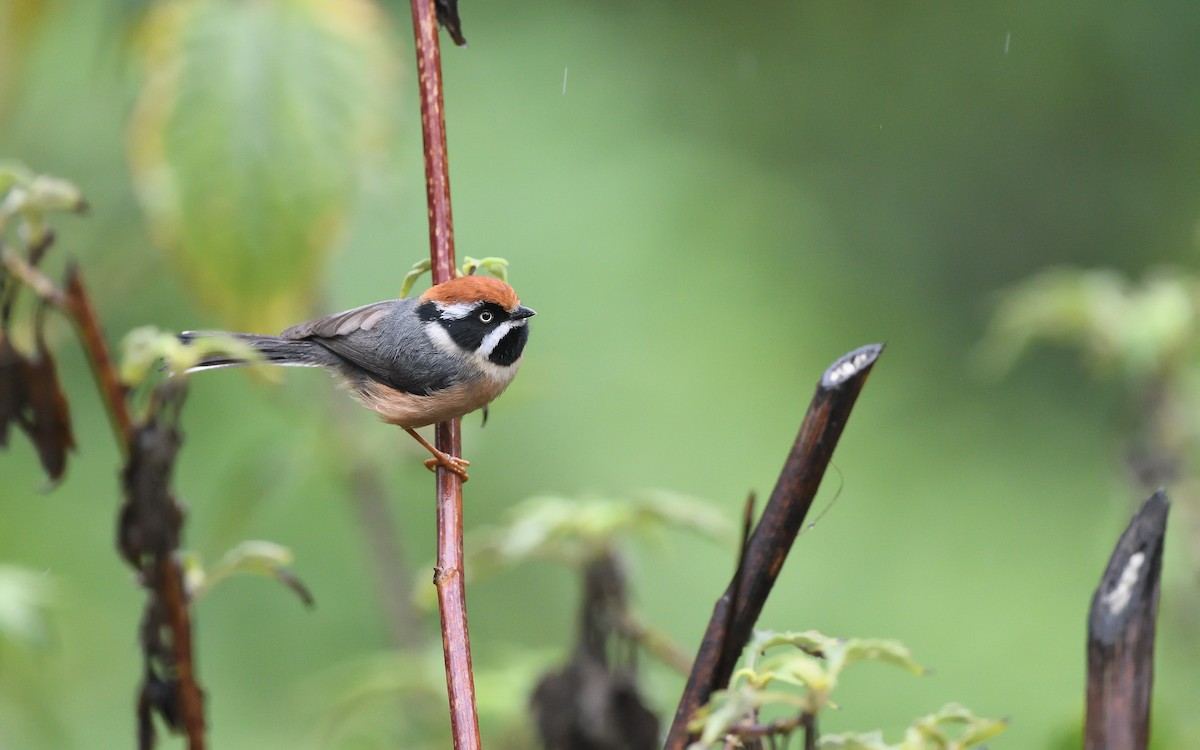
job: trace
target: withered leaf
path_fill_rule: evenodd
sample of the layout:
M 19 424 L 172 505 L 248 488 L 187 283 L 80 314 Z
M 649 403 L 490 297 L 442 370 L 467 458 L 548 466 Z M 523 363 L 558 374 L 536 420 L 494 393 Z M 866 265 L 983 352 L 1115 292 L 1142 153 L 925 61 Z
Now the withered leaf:
M 175 459 L 183 439 L 177 425 L 178 409 L 186 392 L 177 381 L 168 381 L 156 391 L 157 407 L 146 422 L 136 426 L 130 446 L 130 454 L 122 475 L 126 501 L 121 511 L 118 530 L 118 546 L 127 561 L 135 567 L 140 567 L 143 555 L 152 554 L 160 557 L 171 554 L 178 546 L 183 512 L 173 495 L 170 485 Z
M 25 403 L 25 390 L 23 384 L 24 359 L 20 353 L 16 351 L 5 332 L 0 329 L 0 448 L 7 447 L 10 423 L 17 421 Z
M 458 0 L 435 0 L 435 8 L 438 21 L 447 31 L 457 46 L 466 46 L 467 42 L 462 32 L 460 19 L 458 11 Z
M 28 417 L 21 419 L 19 423 L 35 445 L 43 468 L 52 482 L 57 483 L 65 473 L 67 454 L 76 447 L 71 424 L 68 404 L 59 382 L 55 361 L 40 341 L 38 350 L 32 358 L 24 360 L 21 367 L 20 384 L 23 388 Z

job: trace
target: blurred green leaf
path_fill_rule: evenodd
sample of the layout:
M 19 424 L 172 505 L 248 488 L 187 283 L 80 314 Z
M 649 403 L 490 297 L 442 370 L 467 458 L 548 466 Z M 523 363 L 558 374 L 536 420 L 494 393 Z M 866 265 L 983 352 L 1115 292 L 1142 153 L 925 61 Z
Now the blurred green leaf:
M 376 4 L 362 0 L 273 0 L 261 2 L 227 2 L 223 0 L 182 0 L 154 5 L 140 27 L 145 77 L 129 133 L 129 155 L 140 197 L 157 242 L 175 256 L 197 294 L 232 327 L 277 329 L 306 315 L 317 290 L 323 262 L 341 238 L 360 168 L 381 151 L 395 101 L 397 65 L 385 18 Z
M 445 670 L 440 645 L 433 645 L 418 651 L 395 651 L 364 656 L 343 663 L 311 680 L 307 690 L 318 724 L 317 734 L 335 747 L 335 740 L 352 731 L 360 735 L 380 734 L 379 746 L 412 748 L 445 747 L 437 741 L 444 726 Z M 528 697 L 546 667 L 558 657 L 557 653 L 523 649 L 520 653 L 507 653 L 494 665 L 476 667 L 475 680 L 479 715 L 484 721 L 512 725 L 523 723 L 528 707 Z M 410 709 L 398 715 L 395 708 L 399 704 Z M 379 706 L 384 708 L 382 716 L 375 715 Z
M 1044 342 L 1080 348 L 1088 365 L 1100 369 L 1116 369 L 1129 376 L 1143 376 L 1157 372 L 1186 356 L 1196 346 L 1198 297 L 1200 293 L 1193 278 L 1174 272 L 1160 271 L 1135 284 L 1112 270 L 1049 269 L 1003 292 L 987 334 L 977 353 L 978 363 L 989 373 L 1000 374 L 1010 369 L 1035 343 Z
M 48 615 L 54 600 L 54 589 L 52 581 L 45 575 L 13 565 L 0 565 L 0 639 L 26 645 L 43 643 L 48 639 L 49 631 Z
M 858 733 L 852 732 L 848 733 L 824 735 L 819 739 L 818 746 L 819 750 L 894 750 L 895 746 L 886 744 L 881 732 L 877 730 L 869 733 Z
M 907 731 L 900 750 L 940 750 L 944 748 L 951 750 L 964 750 L 977 746 L 1001 733 L 1008 725 L 1007 720 L 977 717 L 969 709 L 957 704 L 948 704 L 936 713 L 917 720 Z
M 297 595 L 306 606 L 313 607 L 314 600 L 309 590 L 290 568 L 294 558 L 290 549 L 272 542 L 254 540 L 243 542 L 226 553 L 211 570 L 205 571 L 201 565 L 198 557 L 190 554 L 184 561 L 185 574 L 192 597 L 198 599 L 210 591 L 220 582 L 235 575 L 246 574 L 259 575 L 277 580 Z
M 48 0 L 5 0 L 0 3 L 0 121 L 5 120 L 21 72 L 28 60 L 27 50 L 38 37 L 38 32 L 51 4 Z
M 44 239 L 46 229 L 45 214 L 65 211 L 78 212 L 85 210 L 87 205 L 81 190 L 70 181 L 47 175 L 34 174 L 22 164 L 10 161 L 0 163 L 0 209 L 0 232 L 4 231 L 10 219 L 15 216 L 22 219 L 20 228 L 25 243 L 34 244 Z
M 549 559 L 576 565 L 590 560 L 626 535 L 651 533 L 666 528 L 682 529 L 723 542 L 731 541 L 732 528 L 726 518 L 708 504 L 695 498 L 660 490 L 643 490 L 621 498 L 574 499 L 550 496 L 530 498 L 508 511 L 510 522 L 500 529 L 482 530 L 473 536 L 468 548 L 484 565 L 507 565 L 531 559 Z

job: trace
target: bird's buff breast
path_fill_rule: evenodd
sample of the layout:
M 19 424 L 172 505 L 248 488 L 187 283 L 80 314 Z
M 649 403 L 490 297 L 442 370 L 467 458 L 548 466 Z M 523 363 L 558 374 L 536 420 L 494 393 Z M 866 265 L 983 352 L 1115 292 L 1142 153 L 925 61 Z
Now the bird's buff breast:
M 425 396 L 404 393 L 374 381 L 369 381 L 355 391 L 358 400 L 366 407 L 377 413 L 384 422 L 408 428 L 416 428 L 456 418 L 483 407 L 499 396 L 511 381 L 511 376 L 503 380 L 484 378 L 483 382 L 468 384 L 459 384 Z

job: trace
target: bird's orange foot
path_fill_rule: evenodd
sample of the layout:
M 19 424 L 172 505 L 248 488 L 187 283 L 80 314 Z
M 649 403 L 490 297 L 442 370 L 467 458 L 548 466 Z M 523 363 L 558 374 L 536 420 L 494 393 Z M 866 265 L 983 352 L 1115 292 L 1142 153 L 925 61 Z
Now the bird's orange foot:
M 439 451 L 434 454 L 436 456 L 424 461 L 425 466 L 436 473 L 437 466 L 441 466 L 458 475 L 464 483 L 469 479 L 466 468 L 471 463 L 465 459 L 453 456 L 443 452 Z

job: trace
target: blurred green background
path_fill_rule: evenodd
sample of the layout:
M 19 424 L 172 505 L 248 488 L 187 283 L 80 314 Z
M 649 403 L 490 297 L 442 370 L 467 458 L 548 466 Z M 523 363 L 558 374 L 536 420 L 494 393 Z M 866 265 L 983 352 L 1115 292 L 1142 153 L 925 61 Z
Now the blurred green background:
M 458 255 L 507 257 L 522 301 L 539 311 L 521 374 L 480 429 L 478 415 L 464 419 L 467 528 L 501 522 L 507 509 L 529 495 L 613 495 L 653 486 L 706 498 L 734 519 L 749 489 L 769 492 L 820 373 L 837 355 L 873 340 L 888 343 L 844 435 L 818 504 L 837 503 L 796 545 L 759 625 L 901 639 L 936 674 L 922 679 L 869 667 L 849 678 L 825 727 L 889 732 L 951 700 L 1013 723 L 993 748 L 1067 748 L 1082 719 L 1085 618 L 1092 590 L 1139 494 L 1124 483 L 1117 441 L 1124 393 L 1118 383 L 1090 381 L 1072 354 L 1043 348 L 999 383 L 980 379 L 970 364 L 999 290 L 1051 265 L 1110 266 L 1135 275 L 1164 263 L 1194 270 L 1200 190 L 1200 6 L 1176 0 L 1149 9 L 1126 3 L 570 2 L 462 5 L 468 49 L 443 48 Z M 191 216 L 180 225 L 216 238 L 164 254 L 172 238 L 141 207 L 155 191 L 154 119 L 129 129 L 146 73 L 171 74 L 170 60 L 134 50 L 142 5 L 0 0 L 0 155 L 79 183 L 93 207 L 88 218 L 62 217 L 53 264 L 78 259 L 113 339 L 144 323 L 175 331 L 253 319 L 257 290 L 278 281 L 241 269 L 218 230 L 262 232 L 253 247 L 296 249 L 296 260 L 264 254 L 304 297 L 261 297 L 264 317 L 328 312 L 396 295 L 405 270 L 428 252 L 420 140 L 407 6 L 387 7 L 388 23 L 346 19 L 351 35 L 377 34 L 370 66 L 337 68 L 328 87 L 350 93 L 321 130 L 298 108 L 257 119 L 246 98 L 212 96 L 171 133 L 186 146 L 209 135 L 207 115 L 269 142 L 273 127 L 305 131 L 281 158 L 255 164 L 274 185 L 307 180 L 330 189 L 320 204 L 288 204 L 235 189 L 214 163 L 205 195 L 230 193 L 226 225 Z M 328 377 L 289 370 L 280 385 L 228 372 L 196 377 L 183 422 L 188 436 L 175 485 L 190 507 L 186 546 L 212 561 L 242 538 L 284 543 L 318 603 L 311 613 L 264 579 L 231 580 L 197 604 L 197 646 L 214 748 L 383 747 L 403 745 L 386 714 L 418 710 L 399 700 L 328 733 L 321 727 L 357 662 L 392 646 L 362 521 L 349 497 L 347 455 L 380 472 L 410 577 L 427 586 L 435 539 L 432 482 L 411 439 L 358 411 L 336 417 Z M 0 748 L 130 747 L 141 595 L 113 548 L 119 460 L 79 349 L 61 324 L 54 331 L 81 447 L 62 486 L 45 495 L 33 451 L 19 440 L 0 459 L 0 561 L 43 573 L 55 590 L 49 634 L 41 643 L 0 643 Z M 469 587 L 475 665 L 481 672 L 564 661 L 573 631 L 577 581 L 565 569 L 534 563 Z M 1154 721 L 1164 747 L 1200 747 L 1200 606 L 1184 514 L 1176 512 L 1166 549 Z M 672 532 L 632 546 L 635 596 L 647 619 L 693 650 L 733 566 L 734 548 Z M 314 65 L 298 68 L 255 56 L 214 55 L 227 81 L 320 76 L 331 69 L 300 43 L 278 47 Z M 656 666 L 645 670 L 651 701 L 669 718 L 683 680 Z M 488 700 L 520 712 L 522 683 L 482 680 Z M 333 221 L 320 232 L 269 234 L 283 219 Z M 508 721 L 485 709 L 485 733 L 508 736 Z M 255 40 L 270 24 L 246 31 L 245 50 L 276 49 Z M 360 90 L 340 86 L 356 74 L 379 75 Z M 276 2 L 338 17 L 320 2 Z M 426 618 L 420 636 L 436 644 L 436 621 Z M 320 173 L 288 155 L 314 152 Z M 439 726 L 442 704 L 421 707 Z

